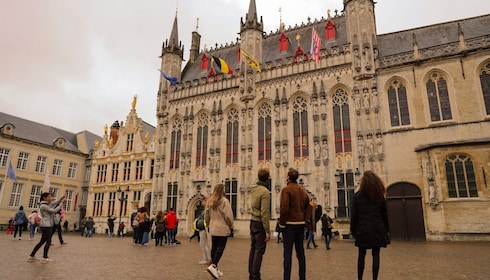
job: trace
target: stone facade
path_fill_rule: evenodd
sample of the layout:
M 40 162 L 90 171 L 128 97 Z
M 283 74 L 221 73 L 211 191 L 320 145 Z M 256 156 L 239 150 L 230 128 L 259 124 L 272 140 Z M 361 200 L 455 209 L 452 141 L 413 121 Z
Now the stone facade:
M 382 35 L 376 34 L 374 8 L 375 3 L 370 0 L 345 0 L 343 12 L 331 16 L 267 34 L 263 33 L 262 20 L 258 20 L 255 1 L 251 0 L 249 10 L 240 23 L 240 42 L 200 51 L 200 34 L 193 32 L 189 62 L 183 67 L 183 45 L 178 41 L 177 16 L 170 37 L 163 45 L 161 69 L 170 77 L 176 77 L 180 83 L 171 83 L 162 75 L 158 94 L 155 154 L 155 176 L 153 180 L 151 210 L 175 208 L 181 220 L 179 232 L 188 234 L 196 205 L 219 183 L 224 183 L 236 217 L 236 233 L 240 236 L 248 236 L 250 186 L 254 183 L 259 166 L 269 166 L 271 171 L 272 217 L 277 219 L 280 191 L 285 182 L 287 169 L 292 166 L 300 171 L 300 182 L 308 192 L 336 221 L 336 228 L 344 237 L 348 237 L 349 211 L 350 200 L 364 170 L 374 170 L 384 179 L 387 189 L 393 236 L 400 240 L 490 240 L 490 222 L 488 180 L 490 148 L 490 81 L 487 77 L 490 70 L 490 34 L 486 28 L 490 22 L 490 15 Z M 312 28 L 317 31 L 321 40 L 319 64 L 311 59 Z M 218 58 L 227 61 L 234 74 L 221 73 L 214 62 Z M 253 64 L 254 60 L 260 63 L 260 69 Z

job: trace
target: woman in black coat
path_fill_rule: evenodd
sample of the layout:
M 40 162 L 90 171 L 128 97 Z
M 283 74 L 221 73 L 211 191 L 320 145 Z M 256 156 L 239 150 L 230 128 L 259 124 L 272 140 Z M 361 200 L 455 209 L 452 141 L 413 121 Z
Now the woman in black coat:
M 389 238 L 389 232 L 387 212 L 385 195 L 386 190 L 382 181 L 373 171 L 365 171 L 361 180 L 359 190 L 355 195 L 351 207 L 351 219 L 350 230 L 355 239 L 355 246 L 359 247 L 358 264 L 358 279 L 362 280 L 365 262 L 366 249 L 372 249 L 373 262 L 372 267 L 373 279 L 376 280 L 378 276 L 380 261 L 379 253 L 381 247 L 386 247 L 390 243 Z

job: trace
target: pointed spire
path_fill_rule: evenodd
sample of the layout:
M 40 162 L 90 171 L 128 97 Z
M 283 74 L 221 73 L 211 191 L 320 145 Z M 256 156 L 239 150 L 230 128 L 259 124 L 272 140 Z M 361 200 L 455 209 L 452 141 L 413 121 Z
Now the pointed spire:
M 246 29 L 256 29 L 260 31 L 263 31 L 263 25 L 262 16 L 259 23 L 258 19 L 256 5 L 256 4 L 255 0 L 250 0 L 248 13 L 246 14 L 246 18 L 244 23 L 242 17 L 241 22 L 241 31 L 243 31 Z
M 177 47 L 178 45 L 178 30 L 177 17 L 177 13 L 176 13 L 172 29 L 170 37 L 169 44 L 172 47 Z

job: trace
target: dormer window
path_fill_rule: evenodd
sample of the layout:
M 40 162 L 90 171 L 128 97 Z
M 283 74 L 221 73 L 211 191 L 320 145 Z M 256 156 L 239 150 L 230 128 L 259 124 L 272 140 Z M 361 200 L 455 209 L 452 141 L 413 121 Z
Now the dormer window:
M 53 144 L 54 144 L 55 147 L 60 148 L 65 148 L 66 140 L 64 138 L 60 137 L 56 139 Z
M 201 61 L 201 70 L 207 70 L 209 66 L 209 61 L 208 56 L 204 53 L 203 53 Z
M 330 18 L 327 22 L 325 29 L 326 31 L 326 40 L 335 40 L 336 38 L 336 31 L 335 26 L 332 20 Z
M 13 124 L 7 123 L 0 128 L 1 132 L 2 133 L 6 135 L 13 136 L 15 128 L 15 126 Z
M 289 39 L 284 32 L 282 32 L 279 41 L 279 50 L 282 54 L 282 52 L 287 52 L 289 48 Z

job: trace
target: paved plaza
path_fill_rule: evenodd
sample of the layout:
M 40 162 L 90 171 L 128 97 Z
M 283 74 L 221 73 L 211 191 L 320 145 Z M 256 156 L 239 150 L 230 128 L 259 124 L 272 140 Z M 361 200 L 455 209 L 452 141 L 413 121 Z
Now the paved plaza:
M 3 230 L 0 235 L 0 246 L 3 257 L 0 262 L 0 279 L 92 279 L 213 279 L 206 271 L 206 266 L 197 264 L 202 257 L 196 238 L 190 243 L 188 237 L 178 236 L 182 244 L 172 247 L 155 247 L 152 241 L 149 246 L 136 246 L 131 244 L 132 238 L 108 238 L 102 235 L 86 238 L 74 233 L 65 234 L 64 238 L 67 245 L 61 246 L 55 235 L 53 241 L 54 245 L 50 248 L 49 257 L 55 261 L 46 265 L 38 262 L 27 262 L 27 256 L 40 238 L 40 234 L 36 235 L 36 241 L 29 241 L 29 234 L 24 232 L 22 240 L 12 240 L 12 235 L 6 235 Z M 394 242 L 387 248 L 381 250 L 381 266 L 379 279 L 490 279 L 490 242 Z M 319 248 L 306 250 L 307 266 L 307 279 L 347 279 L 352 280 L 356 279 L 357 248 L 350 241 L 336 240 L 332 242 L 332 250 L 326 251 L 322 240 L 318 240 Z M 219 279 L 248 280 L 247 270 L 249 239 L 230 238 L 219 266 L 224 275 Z M 282 243 L 277 243 L 273 240 L 268 244 L 262 267 L 262 280 L 282 280 Z M 369 250 L 366 263 L 365 279 L 371 279 L 371 258 Z M 293 264 L 292 279 L 297 279 L 297 262 L 293 253 Z M 35 255 L 42 258 L 42 249 Z

